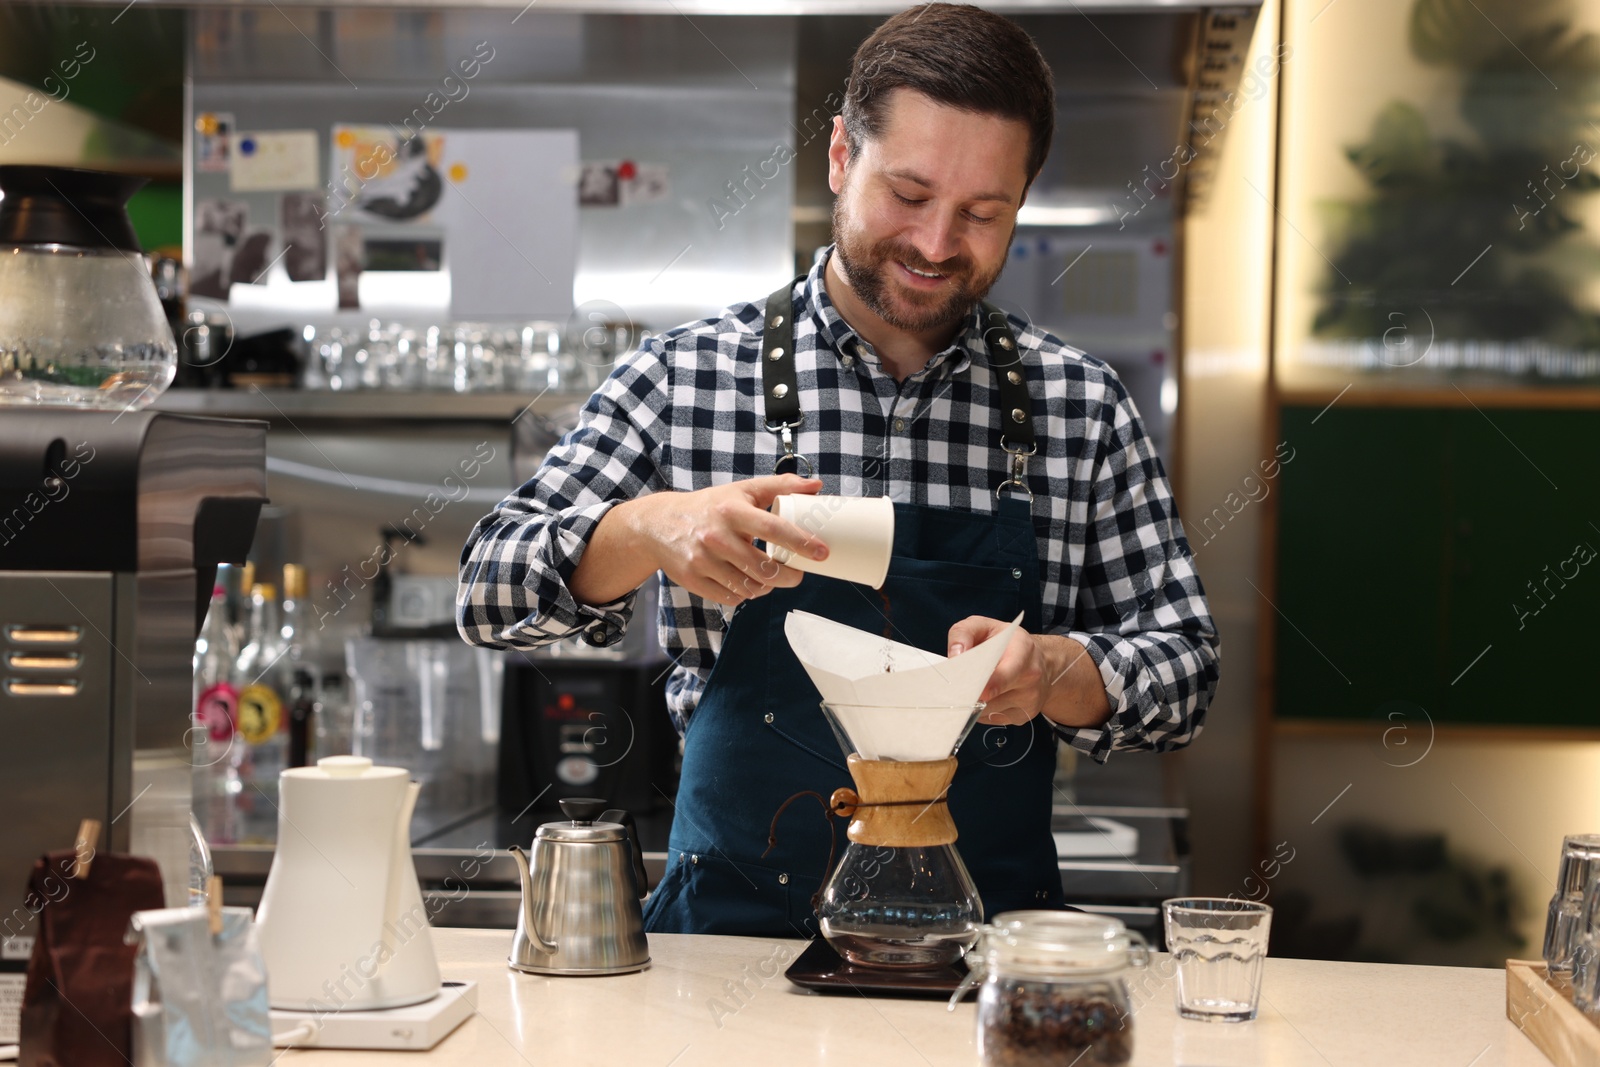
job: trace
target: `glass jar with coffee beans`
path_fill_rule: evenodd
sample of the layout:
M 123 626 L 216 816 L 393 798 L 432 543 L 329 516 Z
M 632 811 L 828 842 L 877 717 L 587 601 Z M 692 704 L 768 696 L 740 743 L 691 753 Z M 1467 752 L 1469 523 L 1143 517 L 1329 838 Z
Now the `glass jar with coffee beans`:
M 984 929 L 979 941 L 967 956 L 972 981 L 981 981 L 977 1009 L 977 1045 L 985 1067 L 1028 1067 L 1069 1064 L 1079 1067 L 1115 1067 L 1130 1062 L 1133 1050 L 1133 1015 L 1124 976 L 1128 969 L 1148 964 L 1148 947 L 1141 936 L 1127 930 L 1119 920 L 1082 913 L 1058 911 L 1021 911 L 1002 914 Z

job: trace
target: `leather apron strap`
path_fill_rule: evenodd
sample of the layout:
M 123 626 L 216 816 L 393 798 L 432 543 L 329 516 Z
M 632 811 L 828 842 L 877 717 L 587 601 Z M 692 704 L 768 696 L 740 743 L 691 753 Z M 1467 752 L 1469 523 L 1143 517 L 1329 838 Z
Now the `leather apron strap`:
M 766 304 L 761 360 L 766 430 L 779 435 L 784 452 L 774 464 L 774 473 L 782 473 L 785 463 L 792 463 L 793 472 L 808 476 L 815 470 L 809 458 L 796 451 L 795 436 L 806 419 L 801 407 L 794 351 L 794 304 L 798 287 L 806 280 L 803 275 L 769 294 Z M 998 497 L 1008 486 L 1032 496 L 1025 479 L 1027 459 L 1037 452 L 1032 413 L 1033 409 L 1017 344 L 1005 313 L 986 301 L 981 304 L 985 325 L 983 335 L 989 363 L 995 374 L 1001 413 L 1000 447 L 1011 457 L 1010 477 L 996 489 Z

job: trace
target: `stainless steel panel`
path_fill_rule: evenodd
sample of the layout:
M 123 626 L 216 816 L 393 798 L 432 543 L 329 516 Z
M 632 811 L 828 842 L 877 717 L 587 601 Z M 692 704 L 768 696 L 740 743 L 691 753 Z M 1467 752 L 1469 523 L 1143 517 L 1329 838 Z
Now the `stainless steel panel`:
M 127 620 L 118 636 L 128 657 L 118 663 L 128 682 L 124 688 L 134 713 L 130 748 L 141 751 L 161 751 L 177 756 L 185 755 L 193 694 L 192 660 L 195 646 L 195 572 L 191 569 L 153 573 L 141 572 L 124 580 L 130 580 L 128 604 L 138 615 Z
M 145 572 L 193 569 L 196 504 L 206 497 L 262 498 L 265 480 L 260 460 L 266 436 L 265 423 L 166 415 L 146 414 L 149 423 L 139 455 L 138 570 Z M 191 603 L 190 643 L 193 639 L 193 608 Z
M 628 18 L 559 14 L 538 7 L 516 16 L 463 10 L 436 13 L 327 11 L 286 16 L 280 11 L 218 11 L 196 15 L 194 26 L 193 110 L 232 113 L 240 129 L 315 129 L 325 147 L 335 122 L 399 127 L 480 40 L 493 46 L 494 56 L 468 84 L 452 78 L 457 98 L 439 111 L 428 129 L 569 128 L 578 130 L 582 160 L 665 165 L 670 193 L 656 202 L 581 208 L 574 321 L 627 318 L 659 330 L 710 314 L 726 304 L 768 291 L 792 273 L 792 168 L 768 165 L 793 116 L 795 33 L 786 20 L 732 17 L 693 22 L 672 11 Z M 270 287 L 250 294 L 252 308 L 228 308 L 238 330 L 308 323 L 365 324 L 371 313 L 296 309 Z M 234 193 L 225 174 L 199 173 L 186 166 L 192 202 L 221 196 L 249 204 L 252 225 L 275 225 L 278 193 Z M 749 190 L 741 205 L 729 188 L 731 182 Z M 518 204 L 504 210 L 538 210 L 538 204 Z
M 254 552 L 260 574 L 275 574 L 283 562 L 299 562 L 307 567 L 308 599 L 306 626 L 319 645 L 318 660 L 325 671 L 345 670 L 344 641 L 370 625 L 374 581 L 383 555 L 382 528 L 401 527 L 416 539 L 392 541 L 393 570 L 414 575 L 455 576 L 462 546 L 474 524 L 511 490 L 508 423 L 368 421 L 359 434 L 321 421 L 294 419 L 270 435 L 267 446 L 268 496 L 287 513 L 283 550 L 290 558 L 273 558 L 259 542 Z
M 0 693 L 0 812 L 4 812 L 5 830 L 0 836 L 0 939 L 31 934 L 33 917 L 23 906 L 31 863 L 44 852 L 71 848 L 80 819 L 95 818 L 108 828 L 119 829 L 106 769 L 112 760 L 111 689 L 117 652 L 113 645 L 115 602 L 113 574 L 97 572 L 0 572 L 0 600 L 9 624 L 0 635 L 0 648 L 13 653 L 70 648 L 82 658 L 75 668 L 58 672 L 29 671 L 28 682 L 50 677 L 79 684 L 72 695 L 28 695 L 6 686 Z M 51 631 L 62 632 L 76 627 L 76 640 L 69 644 L 50 640 Z M 22 680 L 17 673 L 7 670 L 4 678 Z

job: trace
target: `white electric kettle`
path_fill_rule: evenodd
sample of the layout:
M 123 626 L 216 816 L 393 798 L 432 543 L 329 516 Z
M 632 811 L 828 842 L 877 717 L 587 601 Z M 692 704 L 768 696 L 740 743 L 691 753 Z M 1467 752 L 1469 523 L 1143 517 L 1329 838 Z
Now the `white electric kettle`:
M 377 766 L 363 757 L 335 756 L 319 760 L 317 766 L 287 770 L 281 774 L 278 841 L 257 916 L 261 952 L 267 971 L 270 1004 L 273 1008 L 315 1012 L 393 1008 L 423 1002 L 438 994 L 441 982 L 409 843 L 409 825 L 419 789 L 404 768 Z

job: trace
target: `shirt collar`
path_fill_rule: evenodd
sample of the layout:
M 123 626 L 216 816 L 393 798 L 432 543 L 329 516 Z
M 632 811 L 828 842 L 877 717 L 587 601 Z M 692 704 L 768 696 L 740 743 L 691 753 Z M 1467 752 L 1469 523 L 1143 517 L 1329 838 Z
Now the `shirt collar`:
M 832 350 L 836 356 L 847 354 L 881 367 L 877 357 L 870 345 L 839 313 L 827 293 L 823 279 L 828 261 L 836 248 L 833 244 L 819 251 L 802 287 L 804 305 L 812 316 L 824 345 Z M 986 358 L 987 350 L 984 342 L 981 305 L 975 303 L 969 311 L 964 325 L 948 346 L 930 359 L 922 374 L 948 366 L 949 373 L 959 373 L 967 369 L 973 357 Z

